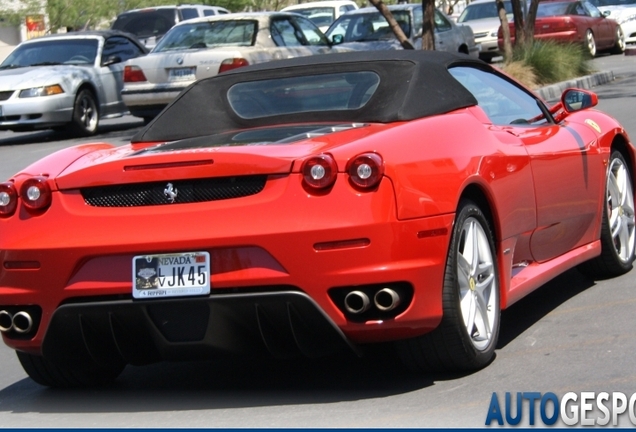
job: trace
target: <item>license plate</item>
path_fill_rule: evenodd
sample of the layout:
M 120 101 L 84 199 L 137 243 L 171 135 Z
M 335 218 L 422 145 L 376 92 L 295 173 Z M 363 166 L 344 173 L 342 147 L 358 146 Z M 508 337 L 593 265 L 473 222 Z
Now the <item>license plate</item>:
M 190 252 L 185 253 L 148 255 L 134 256 L 133 261 L 133 298 L 143 299 L 182 296 L 206 295 L 210 293 L 210 256 L 208 252 Z
M 185 67 L 183 68 L 175 68 L 169 69 L 169 80 L 174 81 L 191 80 L 195 80 L 195 75 L 196 67 Z

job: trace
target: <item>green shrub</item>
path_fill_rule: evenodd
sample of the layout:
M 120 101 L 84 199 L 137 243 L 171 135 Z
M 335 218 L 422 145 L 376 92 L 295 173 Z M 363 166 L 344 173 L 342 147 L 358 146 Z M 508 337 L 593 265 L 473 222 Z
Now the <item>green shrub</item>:
M 518 47 L 514 47 L 512 62 L 522 62 L 533 70 L 538 84 L 543 85 L 559 82 L 590 74 L 591 69 L 588 63 L 589 57 L 581 45 L 575 44 L 565 44 L 552 41 L 535 41 L 528 48 Z

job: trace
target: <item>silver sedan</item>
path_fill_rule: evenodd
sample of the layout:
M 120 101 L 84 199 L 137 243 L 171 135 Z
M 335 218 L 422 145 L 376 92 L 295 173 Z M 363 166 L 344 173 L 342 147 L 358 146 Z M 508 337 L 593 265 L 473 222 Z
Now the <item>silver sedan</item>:
M 343 47 L 332 47 L 323 33 L 308 19 L 298 14 L 283 12 L 256 12 L 231 14 L 194 19 L 182 22 L 173 27 L 147 56 L 130 60 L 125 67 L 122 97 L 132 114 L 150 120 L 179 95 L 179 93 L 196 80 L 250 64 L 260 63 L 273 60 L 350 50 Z
M 148 52 L 133 36 L 117 31 L 93 31 L 53 35 L 22 42 L 0 65 L 0 130 L 24 131 L 49 128 L 67 129 L 75 135 L 86 136 L 95 134 L 100 119 L 118 117 L 128 112 L 120 94 L 123 84 L 123 61 L 144 55 Z
M 345 13 L 330 26 L 326 33 L 328 38 L 341 46 L 357 50 L 368 50 L 401 49 L 400 45 L 389 27 L 388 23 L 375 7 L 368 7 Z M 467 26 L 456 24 L 439 10 L 435 10 L 434 23 L 435 50 L 442 51 L 464 53 L 476 58 L 479 53 L 479 46 L 475 44 L 475 40 L 472 29 Z M 416 49 L 421 49 L 421 44 L 423 21 L 422 4 L 399 4 L 387 6 L 407 37 Z

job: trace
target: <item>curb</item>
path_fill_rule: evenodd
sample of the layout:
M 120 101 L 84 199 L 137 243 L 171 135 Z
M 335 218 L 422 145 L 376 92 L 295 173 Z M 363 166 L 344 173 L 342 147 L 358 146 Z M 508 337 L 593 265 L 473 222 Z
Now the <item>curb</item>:
M 562 93 L 565 89 L 570 88 L 590 89 L 593 87 L 609 83 L 615 79 L 613 71 L 607 71 L 605 72 L 601 72 L 554 84 L 539 88 L 534 90 L 538 95 L 546 101 L 554 101 L 560 99 Z

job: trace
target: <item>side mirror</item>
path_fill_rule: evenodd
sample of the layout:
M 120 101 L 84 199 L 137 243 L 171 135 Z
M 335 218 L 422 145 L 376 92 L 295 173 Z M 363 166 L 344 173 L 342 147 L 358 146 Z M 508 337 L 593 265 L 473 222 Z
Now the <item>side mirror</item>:
M 119 56 L 115 55 L 111 55 L 104 59 L 101 64 L 103 66 L 108 66 L 116 63 L 120 63 L 122 60 Z
M 607 17 L 611 15 L 611 11 L 609 10 L 604 11 L 602 13 L 603 17 Z
M 344 39 L 344 36 L 341 34 L 336 34 L 332 36 L 332 42 L 335 46 L 336 45 L 343 43 Z
M 575 112 L 584 109 L 593 107 L 598 104 L 598 98 L 596 94 L 589 91 L 578 89 L 568 89 L 563 92 L 561 99 L 562 106 L 567 113 Z

